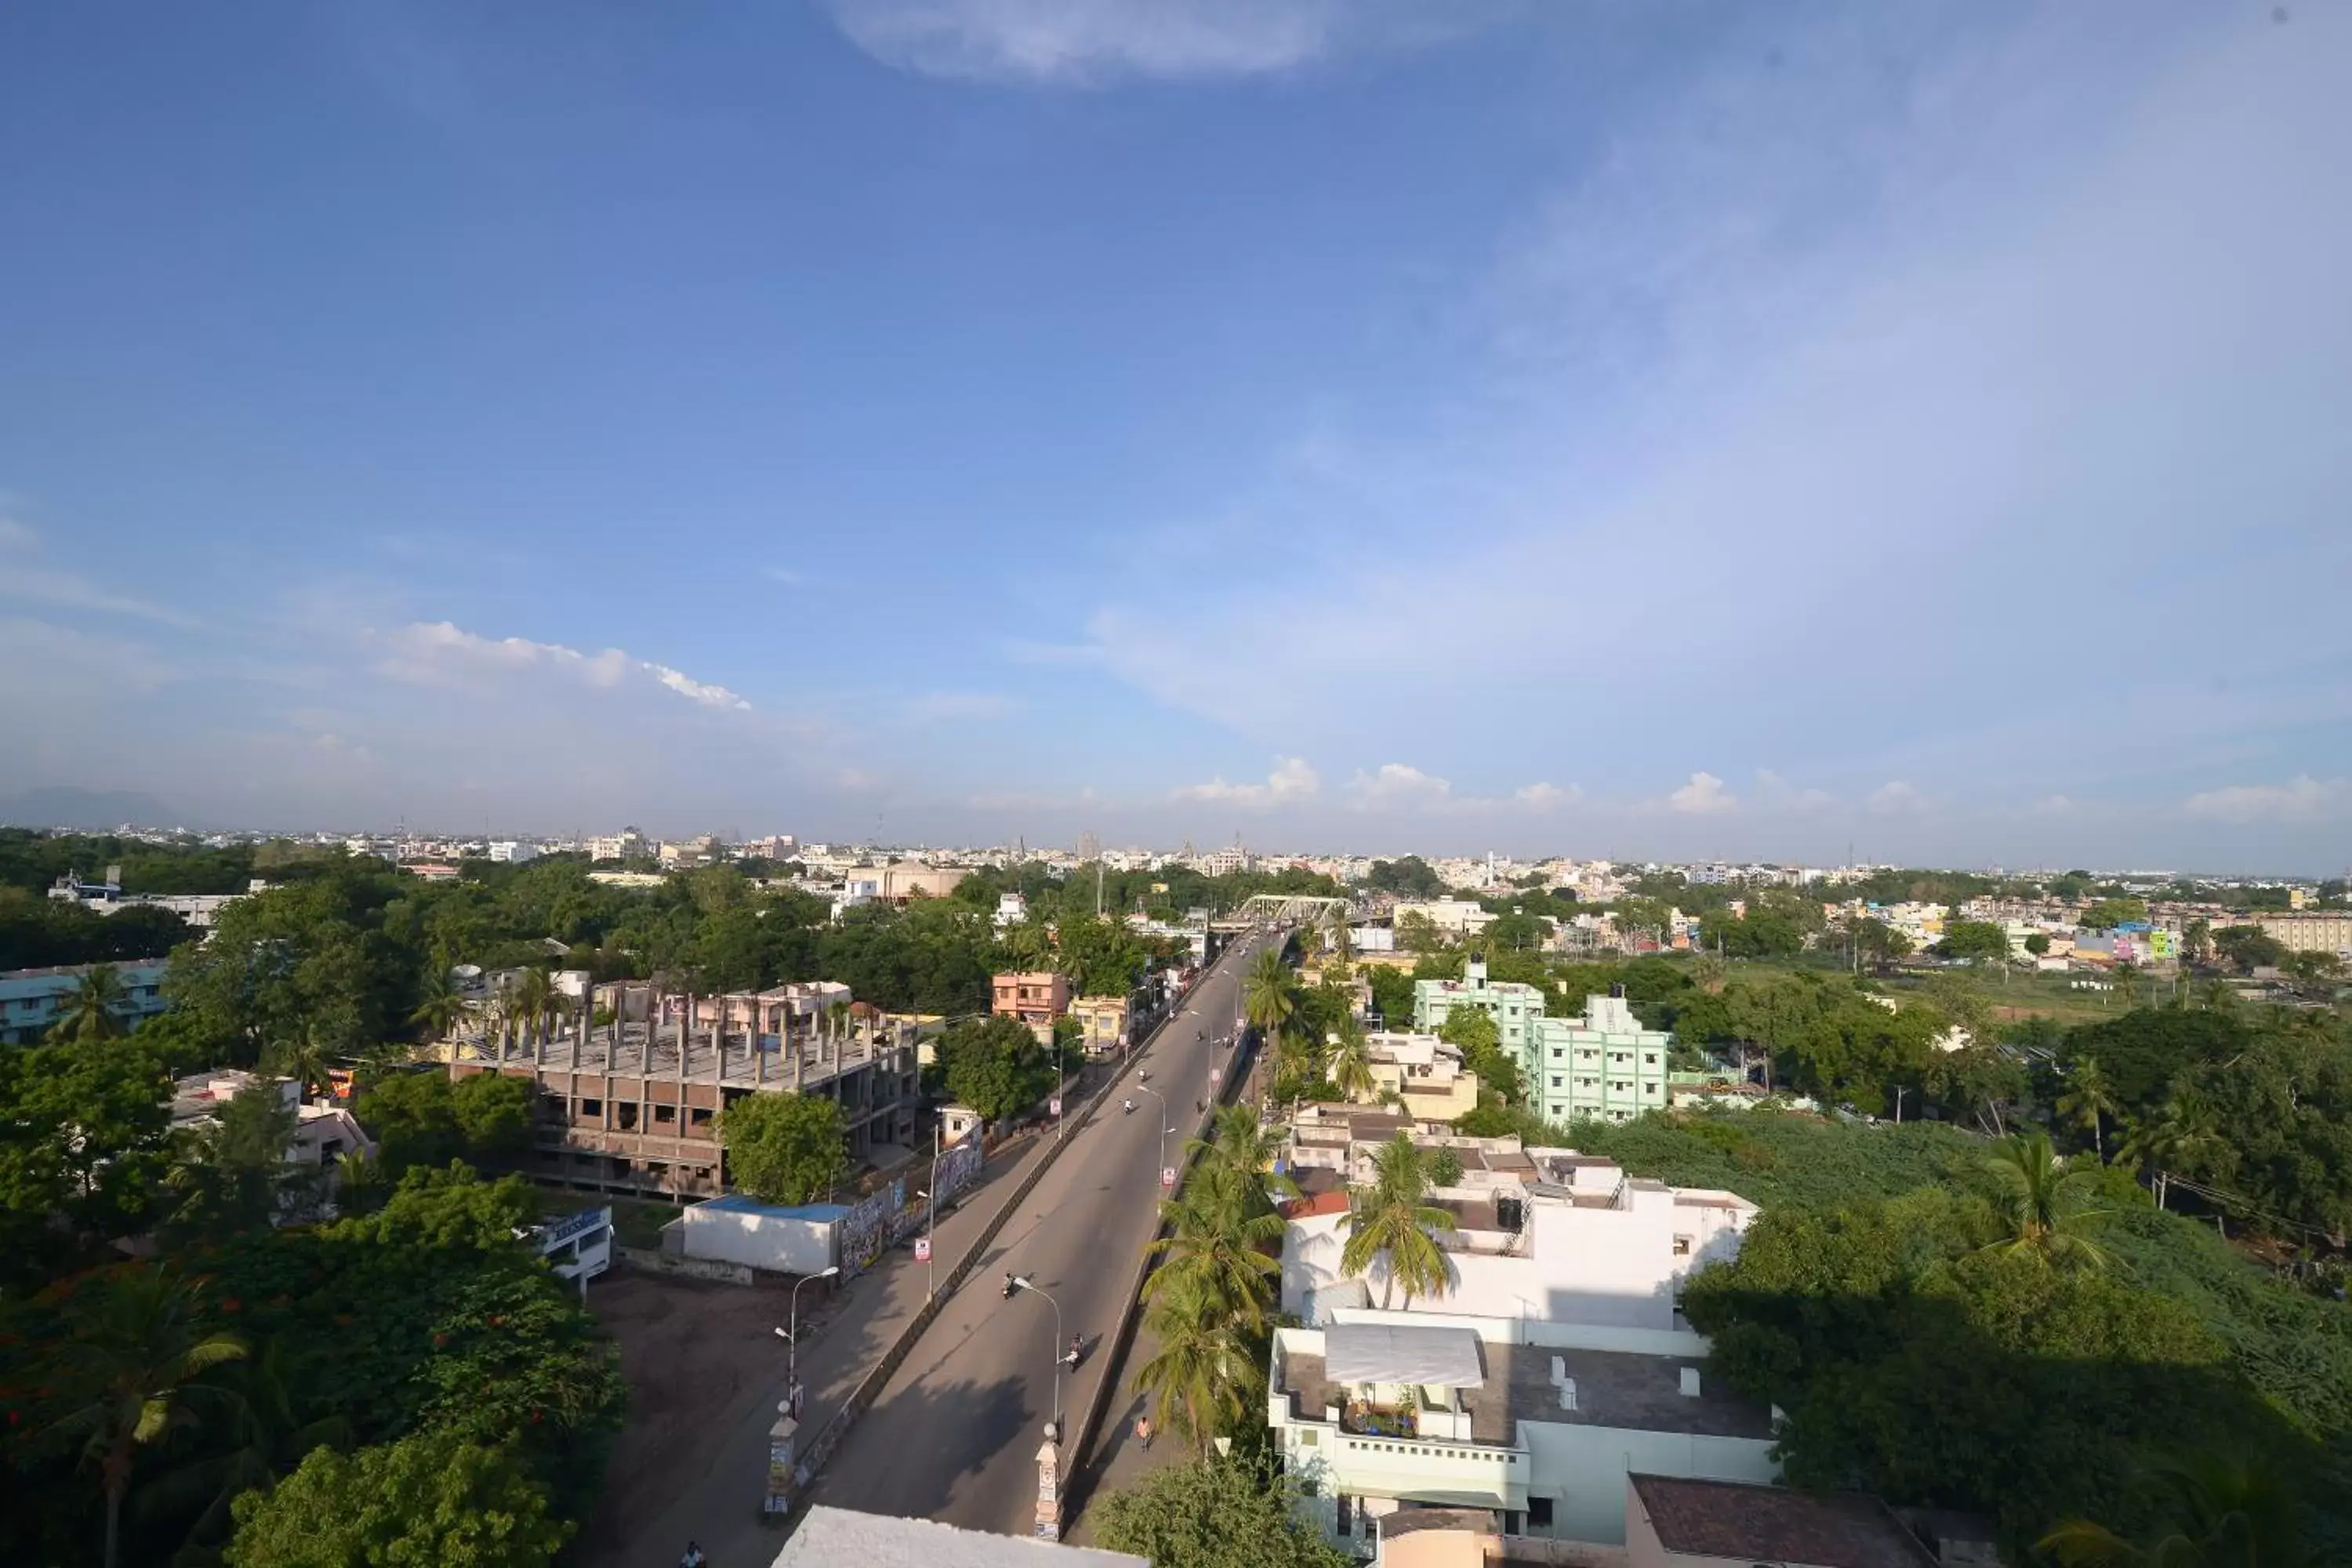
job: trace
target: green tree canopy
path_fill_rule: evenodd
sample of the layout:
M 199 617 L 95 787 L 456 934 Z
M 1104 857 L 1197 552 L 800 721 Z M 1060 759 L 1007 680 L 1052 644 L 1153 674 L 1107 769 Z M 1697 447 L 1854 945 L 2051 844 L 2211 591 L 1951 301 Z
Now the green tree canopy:
M 800 1205 L 816 1200 L 837 1184 L 846 1169 L 846 1128 L 840 1104 L 829 1097 L 761 1092 L 742 1097 L 725 1109 L 718 1118 L 719 1132 L 725 1143 L 728 1172 L 735 1184 L 766 1203 Z
M 956 1100 L 992 1121 L 1013 1116 L 1034 1105 L 1051 1091 L 1056 1077 L 1050 1053 L 1020 1019 L 1002 1016 L 957 1023 L 938 1038 L 936 1052 L 947 1089 Z
M 271 1491 L 249 1493 L 235 1504 L 236 1531 L 226 1553 L 230 1568 L 546 1568 L 571 1532 L 571 1526 L 551 1516 L 547 1494 L 511 1454 L 443 1433 L 425 1433 L 345 1455 L 322 1446 Z
M 1151 1471 L 1129 1488 L 1105 1496 L 1097 1506 L 1097 1537 L 1103 1548 L 1145 1557 L 1157 1568 L 1348 1568 L 1349 1561 L 1292 1508 L 1296 1487 L 1273 1462 L 1244 1458 L 1205 1457 Z
M 492 1251 L 513 1247 L 517 1234 L 534 1223 L 537 1211 L 529 1184 L 518 1175 L 488 1182 L 467 1164 L 453 1161 L 445 1169 L 414 1168 L 404 1173 L 381 1209 L 369 1215 L 343 1219 L 329 1228 L 331 1235 L 387 1245 Z

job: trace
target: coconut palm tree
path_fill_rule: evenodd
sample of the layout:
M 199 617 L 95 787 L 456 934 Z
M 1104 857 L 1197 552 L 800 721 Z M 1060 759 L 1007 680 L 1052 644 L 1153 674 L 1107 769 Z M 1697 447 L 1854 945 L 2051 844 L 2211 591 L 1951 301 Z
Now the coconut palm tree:
M 542 969 L 532 967 L 524 970 L 516 981 L 509 1000 L 510 1010 L 526 1029 L 534 1054 L 544 1042 L 546 1026 L 555 1017 L 559 1000 L 551 977 Z
M 2176 1089 L 2155 1113 L 2132 1122 L 2118 1154 L 2137 1168 L 2149 1172 L 2159 1207 L 2165 1206 L 2171 1165 L 2198 1169 L 2203 1158 L 2221 1142 L 2210 1110 L 2194 1086 L 2183 1085 Z
M 2137 965 L 2127 961 L 2116 964 L 2113 972 L 2113 983 L 2122 1007 L 2127 1011 L 2137 1007 L 2141 994 L 2141 974 Z
M 1287 1032 L 1297 1016 L 1298 1000 L 1294 977 L 1277 948 L 1262 949 L 1243 979 L 1244 1016 L 1249 1023 L 1270 1039 Z
M 1370 1059 L 1369 1046 L 1361 1031 L 1351 1026 L 1342 1029 L 1329 1054 L 1328 1074 L 1336 1087 L 1352 1102 L 1370 1102 L 1378 1095 L 1379 1085 Z
M 1384 1264 L 1383 1310 L 1387 1310 L 1395 1287 L 1403 1286 L 1406 1307 L 1416 1295 L 1432 1296 L 1442 1290 L 1452 1281 L 1449 1265 L 1431 1232 L 1455 1230 L 1455 1220 L 1448 1211 L 1424 1204 L 1430 1184 L 1425 1157 L 1402 1131 L 1374 1156 L 1374 1179 L 1370 1185 L 1350 1189 L 1349 1233 L 1342 1251 L 1341 1268 L 1350 1276 L 1367 1276 L 1376 1260 Z
M 57 1354 L 50 1380 L 73 1404 L 53 1430 L 82 1439 L 84 1458 L 98 1466 L 105 1500 L 104 1565 L 113 1568 L 118 1560 L 121 1513 L 139 1450 L 196 1421 L 194 1381 L 208 1368 L 247 1356 L 247 1344 L 233 1335 L 206 1331 L 195 1321 L 196 1291 L 169 1267 L 127 1268 L 110 1277 L 92 1309 L 75 1313 L 73 1335 Z
M 82 975 L 61 1013 L 49 1030 L 47 1037 L 53 1041 L 95 1041 L 121 1037 L 127 1032 L 119 1010 L 123 1005 L 123 992 L 115 965 L 102 963 L 91 965 Z
M 1251 1339 L 1263 1332 L 1278 1294 L 1281 1264 L 1269 1248 L 1278 1248 L 1286 1223 L 1280 1215 L 1251 1200 L 1253 1194 L 1230 1173 L 1196 1171 L 1183 1195 L 1160 1205 L 1169 1233 L 1151 1244 L 1165 1261 L 1147 1279 L 1142 1296 L 1149 1305 L 1172 1293 L 1183 1299 L 1187 1310 L 1197 1310 Z
M 431 1040 L 447 1039 L 469 1011 L 467 999 L 446 969 L 430 970 L 422 988 L 421 1000 L 410 1015 L 410 1021 L 424 1030 Z
M 1133 1386 L 1152 1400 L 1158 1424 L 1205 1455 L 1222 1425 L 1238 1422 L 1254 1405 L 1262 1373 L 1245 1342 L 1224 1319 L 1223 1303 L 1202 1294 L 1198 1284 L 1171 1285 L 1160 1293 L 1146 1321 L 1156 1342 L 1156 1353 L 1137 1369 Z
M 2133 1542 L 2104 1525 L 2076 1518 L 2060 1523 L 2037 1543 L 2038 1550 L 2053 1557 L 2065 1568 L 2302 1568 L 2320 1561 L 2303 1531 L 2296 1502 L 2275 1471 L 2228 1456 L 2201 1454 L 2158 1467 L 2156 1473 L 2168 1494 L 2164 1525 L 2142 1542 Z
M 2006 1234 L 1987 1249 L 2033 1256 L 2053 1263 L 2101 1268 L 2107 1262 L 2107 1253 L 2085 1234 L 2106 1217 L 2108 1211 L 2088 1207 L 2089 1172 L 2068 1169 L 2068 1162 L 2053 1153 L 2047 1133 L 2036 1131 L 2014 1133 L 1998 1142 L 1983 1163 L 1995 1179 L 1994 1208 Z
M 1280 1128 L 1265 1124 L 1254 1106 L 1236 1105 L 1219 1110 L 1212 1125 L 1212 1136 L 1207 1142 L 1194 1140 L 1192 1146 L 1201 1152 L 1195 1176 L 1222 1170 L 1233 1172 L 1263 1194 L 1271 1193 L 1296 1194 L 1297 1186 L 1287 1176 L 1272 1169 L 1286 1147 L 1286 1137 Z
M 2104 1119 L 2117 1114 L 2118 1107 L 2095 1058 L 2086 1057 L 2078 1061 L 2068 1075 L 2069 1089 L 2056 1101 L 2059 1113 L 2093 1133 L 2096 1156 L 2104 1165 Z
M 264 1053 L 263 1069 L 294 1080 L 305 1100 L 315 1091 L 321 1091 L 330 1082 L 330 1056 L 316 1027 L 306 1024 L 289 1038 L 281 1041 Z
M 193 1549 L 225 1540 L 230 1531 L 230 1510 L 234 1499 L 248 1489 L 266 1489 L 297 1467 L 311 1449 L 322 1444 L 345 1445 L 352 1433 L 347 1417 L 334 1413 L 307 1424 L 299 1420 L 291 1394 L 296 1377 L 281 1338 L 265 1340 L 257 1352 L 226 1372 L 222 1379 L 229 1412 L 221 1427 L 228 1446 L 188 1461 L 158 1476 L 143 1489 L 138 1510 L 142 1515 L 196 1516 L 188 1531 Z

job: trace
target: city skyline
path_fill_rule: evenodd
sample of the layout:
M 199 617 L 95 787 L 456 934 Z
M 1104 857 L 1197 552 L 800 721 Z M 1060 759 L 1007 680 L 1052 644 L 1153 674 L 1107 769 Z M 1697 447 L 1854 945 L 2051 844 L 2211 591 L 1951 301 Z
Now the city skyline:
M 2313 198 L 2352 155 L 2352 23 L 2336 10 L 2247 5 L 1831 6 L 1793 18 L 1720 6 L 1452 6 L 841 0 L 761 15 L 481 16 L 455 6 L 0 18 L 0 144 L 20 149 L 0 186 L 43 230 L 0 262 L 0 802 L 47 788 L 144 792 L 193 822 L 310 826 L 486 819 L 520 833 L 772 824 L 936 841 L 1276 842 L 1690 859 L 2166 866 L 2337 875 L 2352 820 L 2352 635 L 2340 614 L 2352 458 L 2331 435 L 2352 395 L 2352 214 Z

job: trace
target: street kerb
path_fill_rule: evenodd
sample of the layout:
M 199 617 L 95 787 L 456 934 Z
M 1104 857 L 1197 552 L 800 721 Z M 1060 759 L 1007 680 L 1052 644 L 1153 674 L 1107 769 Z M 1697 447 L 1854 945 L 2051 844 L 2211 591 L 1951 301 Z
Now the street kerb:
M 943 1302 L 963 1283 L 970 1271 L 1070 1141 L 1066 1138 L 1044 1140 L 1037 1160 L 949 1272 L 945 1286 L 929 1300 L 812 1440 L 799 1461 L 808 1479 L 796 1489 L 792 1509 L 781 1513 L 761 1512 L 762 1523 L 772 1524 L 792 1521 L 834 1451 L 857 1418 L 878 1397 L 907 1356 L 935 1319 Z M 1144 1047 L 1131 1047 L 1118 1067 L 1087 1101 L 1076 1121 L 1079 1131 L 1089 1123 L 1111 1092 L 1142 1058 Z M 1154 1037 L 1180 1016 L 1174 1003 L 1155 1030 Z M 1131 1297 L 1120 1328 L 1122 1338 L 1131 1332 L 1133 1301 Z M 1099 1421 L 1100 1387 L 1090 1419 Z M 1152 1256 L 1148 1247 L 1144 1255 L 1147 1264 Z

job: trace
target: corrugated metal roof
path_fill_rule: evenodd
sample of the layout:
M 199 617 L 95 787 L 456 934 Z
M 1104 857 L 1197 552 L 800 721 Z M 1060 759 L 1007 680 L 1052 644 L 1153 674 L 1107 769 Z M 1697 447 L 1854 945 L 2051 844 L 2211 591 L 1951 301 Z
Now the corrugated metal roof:
M 1444 1387 L 1476 1387 L 1485 1382 L 1479 1335 L 1464 1328 L 1382 1324 L 1337 1324 L 1324 1331 L 1327 1374 L 1332 1382 L 1343 1384 L 1409 1384 Z

